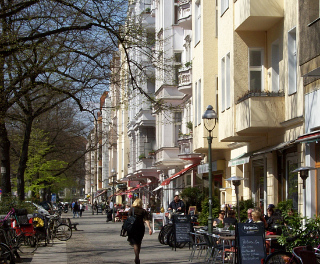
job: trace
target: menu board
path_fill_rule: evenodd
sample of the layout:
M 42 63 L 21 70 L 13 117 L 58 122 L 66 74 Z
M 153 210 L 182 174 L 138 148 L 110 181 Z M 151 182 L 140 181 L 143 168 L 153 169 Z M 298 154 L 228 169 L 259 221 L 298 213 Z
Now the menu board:
M 191 225 L 191 216 L 189 215 L 174 215 L 173 221 L 174 225 L 175 239 L 176 243 L 189 242 L 190 240 Z
M 161 229 L 164 225 L 164 214 L 162 213 L 153 213 L 152 222 L 153 220 L 153 233 L 158 232 L 160 232 Z
M 245 264 L 261 264 L 261 259 L 265 259 L 266 255 L 265 240 L 265 231 L 263 223 L 237 223 L 236 236 L 238 248 L 238 263 Z

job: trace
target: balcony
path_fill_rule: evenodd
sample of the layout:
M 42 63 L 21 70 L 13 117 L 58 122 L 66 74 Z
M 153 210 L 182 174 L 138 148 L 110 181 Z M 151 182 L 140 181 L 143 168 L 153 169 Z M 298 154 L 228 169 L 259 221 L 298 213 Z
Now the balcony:
M 267 129 L 279 129 L 283 128 L 280 123 L 285 120 L 285 108 L 284 99 L 283 93 L 259 93 L 257 97 L 255 93 L 250 93 L 246 95 L 246 96 L 239 100 L 236 106 L 236 132 L 240 135 L 244 135 L 250 133 L 265 133 Z
M 141 14 L 141 23 L 143 27 L 148 28 L 153 28 L 155 23 L 155 17 L 153 16 L 152 15 L 150 10 L 148 9 L 144 11 Z
M 178 90 L 183 93 L 186 94 L 191 95 L 192 93 L 192 68 L 184 68 L 179 71 L 178 79 L 179 81 L 178 86 Z
M 180 0 L 179 2 L 178 21 L 178 25 L 186 30 L 191 30 L 192 28 L 192 1 L 190 0 Z
M 235 23 L 234 27 L 236 31 L 266 31 L 272 27 L 284 17 L 284 7 L 283 0 L 268 0 L 270 1 L 262 0 L 237 0 L 234 5 Z
M 137 162 L 136 166 L 136 170 L 138 171 L 144 169 L 151 168 L 153 166 L 154 160 L 153 158 L 149 158 L 145 157 L 147 158 L 142 158 Z
M 179 166 L 179 165 L 183 166 L 183 162 L 178 156 L 179 152 L 179 148 L 177 147 L 165 147 L 167 148 L 162 148 L 156 151 L 156 157 L 155 164 L 153 164 L 159 168 L 166 168 L 169 166 Z

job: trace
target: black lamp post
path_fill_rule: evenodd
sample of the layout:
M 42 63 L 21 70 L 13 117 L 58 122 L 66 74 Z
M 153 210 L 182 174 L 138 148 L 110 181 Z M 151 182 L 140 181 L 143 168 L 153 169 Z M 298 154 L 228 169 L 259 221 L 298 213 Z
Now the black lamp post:
M 236 200 L 237 208 L 237 214 L 238 222 L 240 222 L 240 212 L 239 203 L 239 199 L 238 194 L 239 196 L 239 187 L 241 183 L 242 182 L 240 181 L 245 179 L 242 177 L 232 176 L 234 177 L 231 177 L 225 180 L 229 181 L 233 182 L 232 183 L 235 187 Z
M 113 217 L 112 221 L 115 222 L 115 212 L 114 207 L 115 209 L 114 193 L 115 189 L 114 186 L 115 182 L 116 172 L 114 168 L 112 168 L 111 170 L 111 174 L 113 175 L 111 175 L 113 187 L 113 194 L 112 198 L 113 206 L 112 210 Z
M 211 235 L 213 229 L 212 208 L 212 163 L 211 150 L 212 138 L 213 138 L 211 134 L 216 125 L 218 117 L 218 116 L 211 105 L 209 105 L 206 110 L 202 117 L 203 120 L 204 118 L 204 125 L 209 134 L 207 138 L 208 142 L 208 164 L 209 184 L 209 205 L 208 226 L 208 231 Z
M 300 167 L 292 171 L 293 172 L 299 172 L 300 176 L 303 181 L 303 217 L 304 217 L 303 221 L 303 225 L 305 226 L 306 208 L 306 179 L 308 178 L 309 174 L 309 170 L 315 170 L 316 168 L 306 166 L 308 167 Z

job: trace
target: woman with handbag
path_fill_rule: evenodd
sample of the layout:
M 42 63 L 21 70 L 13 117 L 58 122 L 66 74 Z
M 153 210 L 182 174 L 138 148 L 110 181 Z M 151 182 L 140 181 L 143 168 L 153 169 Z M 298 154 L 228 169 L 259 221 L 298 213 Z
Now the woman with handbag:
M 135 259 L 135 264 L 140 264 L 140 260 L 139 257 L 141 246 L 142 240 L 144 236 L 145 231 L 145 227 L 144 222 L 146 223 L 148 228 L 149 228 L 149 235 L 152 235 L 152 230 L 150 225 L 150 221 L 148 219 L 148 215 L 147 211 L 142 208 L 142 200 L 138 198 L 133 202 L 132 206 L 134 208 L 132 211 L 132 208 L 128 211 L 128 216 L 134 215 L 136 218 L 134 222 L 134 226 L 132 231 L 128 233 L 128 240 L 130 244 L 130 245 L 134 247 Z

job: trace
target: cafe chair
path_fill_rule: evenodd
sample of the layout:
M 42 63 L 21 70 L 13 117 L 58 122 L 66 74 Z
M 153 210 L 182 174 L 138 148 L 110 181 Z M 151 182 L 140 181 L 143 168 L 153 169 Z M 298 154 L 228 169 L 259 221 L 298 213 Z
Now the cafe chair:
M 207 244 L 204 239 L 203 235 L 199 233 L 190 232 L 190 238 L 191 244 L 192 246 L 190 255 L 189 260 L 191 263 L 195 255 L 196 251 L 198 251 L 197 258 L 201 257 L 203 251 L 207 249 Z

